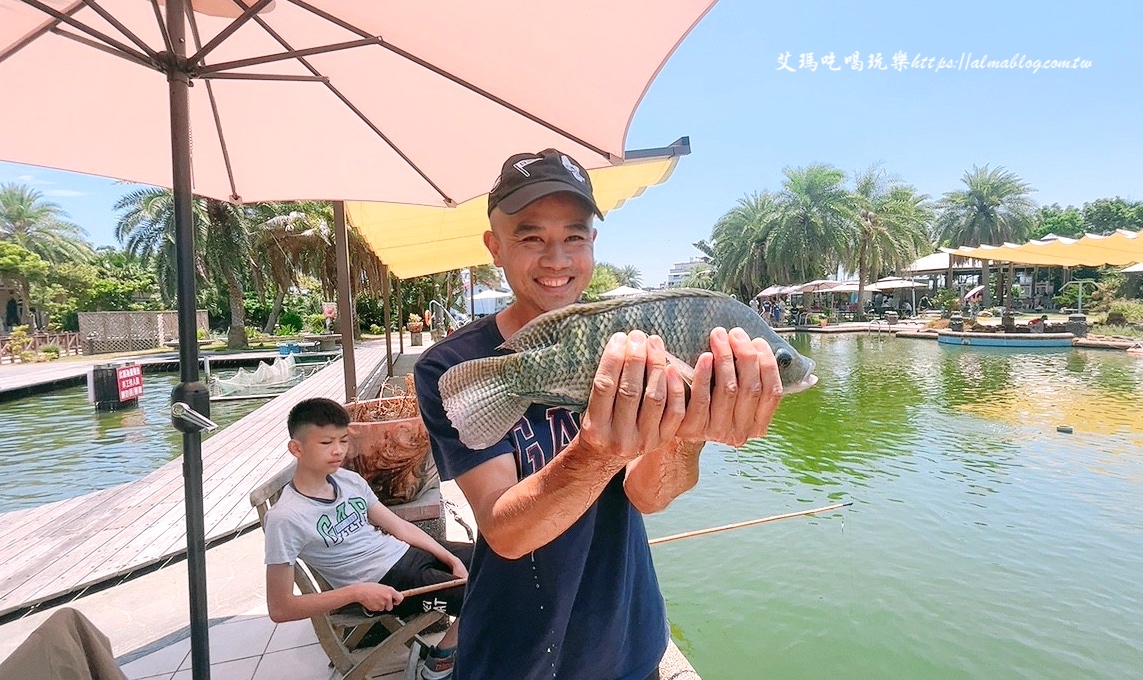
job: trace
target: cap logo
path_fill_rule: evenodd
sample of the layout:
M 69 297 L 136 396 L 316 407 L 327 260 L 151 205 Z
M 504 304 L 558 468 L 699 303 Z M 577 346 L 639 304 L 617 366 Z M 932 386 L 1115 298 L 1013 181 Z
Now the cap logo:
M 542 158 L 532 158 L 530 159 L 523 159 L 515 163 L 513 167 L 519 171 L 524 177 L 531 177 L 530 173 L 526 169 L 526 167 L 531 164 L 543 160 Z
M 574 178 L 581 183 L 585 183 L 586 181 L 580 168 L 565 155 L 561 155 L 561 160 L 563 165 Z

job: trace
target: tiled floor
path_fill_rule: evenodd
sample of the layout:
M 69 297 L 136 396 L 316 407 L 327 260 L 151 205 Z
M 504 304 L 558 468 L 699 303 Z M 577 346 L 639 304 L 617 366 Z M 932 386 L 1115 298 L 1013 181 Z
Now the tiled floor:
M 211 680 L 255 680 L 289 678 L 293 680 L 330 680 L 339 676 L 329 665 L 328 659 L 318 644 L 309 620 L 275 624 L 268 617 L 251 615 L 234 618 L 210 628 Z M 191 680 L 190 642 L 188 637 L 121 666 L 130 680 Z

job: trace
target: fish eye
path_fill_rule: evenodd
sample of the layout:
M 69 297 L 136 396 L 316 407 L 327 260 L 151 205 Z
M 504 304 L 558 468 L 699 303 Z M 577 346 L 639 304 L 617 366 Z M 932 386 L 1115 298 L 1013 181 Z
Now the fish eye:
M 779 368 L 784 369 L 789 367 L 792 362 L 793 358 L 789 351 L 785 349 L 781 349 L 774 354 Z

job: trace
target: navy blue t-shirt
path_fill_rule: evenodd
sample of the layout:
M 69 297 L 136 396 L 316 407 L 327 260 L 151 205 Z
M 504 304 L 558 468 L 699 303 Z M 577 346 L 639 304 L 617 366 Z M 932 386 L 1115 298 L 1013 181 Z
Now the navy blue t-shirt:
M 656 668 L 666 648 L 668 634 L 665 607 L 657 582 L 642 516 L 626 498 L 622 471 L 611 480 L 599 498 L 575 524 L 549 544 L 520 559 L 509 560 L 498 555 L 478 536 L 461 617 L 455 680 L 645 680 Z M 492 315 L 466 326 L 425 351 L 415 368 L 417 396 L 442 479 L 454 478 L 495 457 L 509 453 L 515 458 L 519 480 L 537 471 L 554 458 L 578 434 L 579 416 L 564 409 L 533 404 L 507 436 L 489 449 L 473 450 L 463 446 L 444 411 L 438 389 L 439 378 L 448 368 L 462 361 L 508 352 L 496 348 L 504 341 Z

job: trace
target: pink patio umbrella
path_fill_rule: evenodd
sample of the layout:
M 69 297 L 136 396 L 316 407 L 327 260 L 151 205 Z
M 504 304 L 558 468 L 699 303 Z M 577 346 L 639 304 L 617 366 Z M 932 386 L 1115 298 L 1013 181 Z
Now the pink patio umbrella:
M 576 3 L 436 1 L 387 3 L 333 0 L 0 0 L 0 93 L 35 93 L 0 109 L 0 159 L 170 187 L 174 195 L 180 338 L 195 338 L 191 194 L 236 201 L 312 199 L 381 201 L 450 206 L 486 192 L 503 158 L 517 151 L 559 147 L 590 168 L 621 162 L 626 132 L 638 103 L 669 55 L 715 0 L 584 0 Z M 201 421 L 180 420 L 184 458 L 193 678 L 209 678 L 202 502 Z M 207 390 L 199 380 L 197 344 L 180 342 L 181 381 L 171 398 L 209 417 Z

